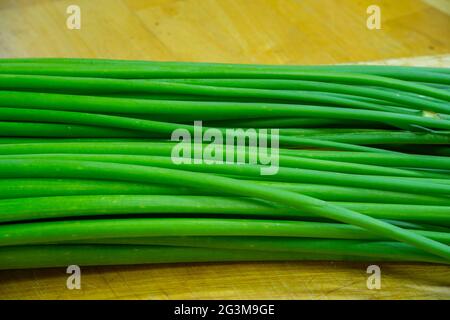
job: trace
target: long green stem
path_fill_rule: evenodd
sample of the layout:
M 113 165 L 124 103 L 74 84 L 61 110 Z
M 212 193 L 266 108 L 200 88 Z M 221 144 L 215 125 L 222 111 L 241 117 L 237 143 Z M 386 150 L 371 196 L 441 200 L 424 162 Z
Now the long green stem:
M 56 266 L 208 261 L 346 260 L 357 261 L 414 261 L 449 264 L 450 259 L 450 162 L 444 147 L 450 143 L 450 69 L 351 65 L 333 66 L 290 66 L 171 62 L 36 58 L 0 60 L 0 269 Z M 181 130 L 193 140 L 182 147 L 180 141 L 168 141 Z M 213 137 L 214 145 L 205 144 L 212 129 L 224 139 Z M 251 147 L 255 130 L 260 148 Z
M 189 188 L 174 187 L 156 184 L 144 184 L 114 181 L 67 179 L 0 179 L 0 199 L 29 198 L 44 197 L 100 195 L 98 196 L 115 195 L 196 195 L 196 199 L 203 199 L 199 196 L 220 196 L 222 192 L 209 189 L 200 190 Z M 450 206 L 450 199 L 442 197 L 403 193 L 397 192 L 358 188 L 312 184 L 306 184 L 260 181 L 253 181 L 256 183 L 287 190 L 318 198 L 325 201 L 346 202 L 381 203 L 392 204 L 429 205 L 444 206 Z M 212 213 L 218 206 L 222 199 L 214 198 L 214 204 L 209 207 Z M 183 200 L 181 196 L 165 202 L 168 207 L 176 200 Z M 209 200 L 198 202 L 192 206 L 203 204 Z M 236 207 L 236 212 L 241 208 L 238 203 Z M 409 216 L 412 220 L 415 216 Z M 160 199 L 156 197 L 153 201 Z
M 355 257 L 343 255 L 329 254 L 325 255 L 282 252 L 267 252 L 244 250 L 210 249 L 202 248 L 157 246 L 105 245 L 43 245 L 41 246 L 15 246 L 0 248 L 0 269 L 13 269 L 59 267 L 66 267 L 70 265 L 90 266 L 95 265 L 123 265 L 157 263 L 204 262 L 249 261 L 325 261 L 329 260 L 374 261 L 391 261 L 396 259 L 388 258 Z M 437 259 L 439 264 L 441 260 Z
M 428 252 L 450 260 L 450 247 L 446 245 L 416 234 L 393 225 L 342 207 L 330 204 L 318 199 L 275 188 L 270 188 L 245 181 L 237 181 L 233 179 L 208 174 L 155 167 L 146 167 L 133 165 L 80 161 L 43 160 L 0 160 L 0 176 L 7 178 L 15 177 L 58 178 L 96 178 L 109 180 L 113 178 L 117 180 L 149 183 L 156 181 L 163 181 L 171 185 L 222 189 L 226 193 L 253 197 L 273 202 L 290 207 L 307 210 L 319 216 L 361 227 L 376 234 L 407 243 Z
M 176 237 L 168 238 L 154 238 L 144 240 L 144 244 L 182 246 L 225 249 L 240 249 L 277 252 L 306 253 L 333 254 L 339 254 L 355 256 L 370 257 L 375 259 L 382 258 L 394 258 L 400 260 L 435 262 L 436 258 L 429 255 L 425 255 L 419 250 L 407 245 L 401 243 L 385 242 L 369 242 L 358 240 L 347 240 L 311 239 L 292 238 L 288 239 L 282 238 L 277 238 L 273 239 L 266 237 L 215 237 L 204 236 L 200 237 L 188 237 L 180 238 Z M 138 243 L 138 241 L 131 241 Z
M 428 179 L 399 177 L 352 174 L 324 171 L 292 168 L 284 167 L 278 167 L 275 175 L 265 176 L 260 176 L 264 166 L 259 165 L 245 164 L 238 165 L 230 164 L 214 164 L 174 163 L 172 159 L 168 157 L 148 156 L 112 155 L 74 154 L 49 154 L 47 155 L 30 155 L 8 156 L 4 161 L 11 160 L 30 159 L 30 161 L 48 160 L 93 161 L 105 163 L 118 163 L 152 167 L 153 166 L 197 172 L 245 177 L 252 179 L 261 179 L 275 181 L 307 183 L 315 183 L 351 187 L 355 186 L 372 189 L 434 195 L 438 194 L 443 195 L 450 195 L 450 184 L 443 184 L 443 182 L 448 182 L 448 180 L 438 179 Z
M 141 150 L 149 155 L 120 154 L 121 146 L 129 146 L 129 143 L 118 144 L 119 148 L 115 149 L 111 143 L 103 144 L 99 143 L 87 143 L 73 144 L 74 149 L 82 145 L 81 153 L 65 153 L 60 151 L 70 151 L 67 144 L 57 146 L 51 145 L 16 145 L 10 144 L 0 147 L 0 159 L 30 159 L 34 158 L 53 159 L 74 159 L 148 165 L 158 163 L 166 167 L 175 167 L 170 149 L 163 150 L 149 149 L 150 145 L 144 143 L 135 145 L 145 147 Z M 369 165 L 312 159 L 278 155 L 277 165 L 293 173 L 293 177 L 298 175 L 298 171 L 293 172 L 289 169 L 307 169 L 320 171 L 367 175 L 389 176 L 443 179 L 449 178 L 446 174 L 375 166 Z M 233 168 L 229 165 L 220 165 L 220 163 L 226 164 L 228 159 L 233 159 L 233 154 L 229 151 L 224 151 L 223 159 L 218 164 L 210 164 L 204 161 L 209 160 L 218 160 L 206 155 L 201 158 L 205 164 L 195 166 L 193 171 L 203 171 L 227 174 L 234 174 L 252 176 L 258 167 L 252 165 L 257 158 L 257 154 L 253 152 L 248 152 L 246 159 L 235 161 L 245 166 L 239 170 Z M 183 160 L 185 164 L 195 163 L 192 157 L 179 157 L 179 161 Z M 89 146 L 93 146 L 100 153 L 88 152 Z M 203 155 L 202 148 L 195 146 L 194 151 L 198 150 Z M 181 169 L 189 166 L 181 164 L 177 167 Z M 162 147 L 169 147 L 171 144 L 166 144 Z M 51 153 L 39 153 L 48 151 Z M 243 170 L 246 166 L 249 170 Z
M 145 133 L 156 134 L 160 134 L 168 139 L 175 130 L 183 129 L 195 135 L 196 128 L 192 125 L 187 125 L 157 121 L 139 119 L 116 116 L 105 115 L 85 113 L 48 110 L 22 109 L 5 108 L 0 108 L 0 120 L 15 121 L 46 121 L 60 123 L 94 126 L 98 126 L 140 131 Z M 383 152 L 389 152 L 387 150 L 328 141 L 308 138 L 302 138 L 287 136 L 279 136 L 279 142 L 281 145 L 296 146 L 306 146 L 334 148 L 352 151 Z M 265 135 L 261 134 L 260 139 L 265 138 L 270 141 L 270 135 Z M 204 127 L 202 133 L 209 129 Z M 245 133 L 238 133 L 240 135 L 245 137 Z M 222 130 L 225 135 L 227 130 Z
M 344 107 L 392 112 L 401 111 L 398 108 L 380 105 L 364 101 L 358 101 L 345 96 L 323 94 L 319 91 L 340 93 L 384 99 L 390 102 L 397 103 L 404 107 L 446 113 L 450 113 L 450 108 L 445 102 L 429 101 L 400 93 L 394 93 L 375 89 L 318 82 L 295 82 L 291 84 L 288 80 L 281 83 L 269 83 L 262 81 L 244 82 L 240 79 L 224 81 L 191 80 L 179 81 L 131 80 L 87 78 L 11 75 L 0 75 L 0 88 L 12 90 L 22 89 L 33 90 L 48 90 L 65 92 L 98 93 L 116 93 L 125 92 L 160 94 L 181 94 L 199 96 L 269 99 L 332 105 L 336 105 Z M 25 97 L 33 95 L 29 93 L 22 93 Z M 279 90 L 270 90 L 275 86 Z
M 93 220 L 46 222 L 20 224 L 0 225 L 0 246 L 27 245 L 55 243 L 70 241 L 110 239 L 119 238 L 166 237 L 207 236 L 253 236 L 271 237 L 272 241 L 279 241 L 273 237 L 292 237 L 305 238 L 385 240 L 372 234 L 361 228 L 340 224 L 317 222 L 259 220 L 253 219 L 218 219 L 212 218 L 208 219 L 196 218 L 141 218 L 139 219 L 115 219 Z M 450 235 L 447 233 L 430 231 L 414 230 L 413 232 L 444 243 L 450 244 Z
M 442 90 L 427 86 L 390 78 L 379 76 L 354 73 L 344 73 L 329 71 L 313 71 L 273 69 L 263 67 L 211 64 L 185 64 L 180 68 L 180 64 L 172 63 L 138 63 L 114 64 L 101 62 L 86 64 L 72 64 L 65 62 L 63 63 L 9 63 L 0 65 L 0 74 L 54 75 L 59 76 L 135 79 L 158 78 L 253 78 L 288 79 L 318 81 L 332 81 L 338 83 L 378 86 L 412 92 L 450 101 L 450 94 Z
M 208 216 L 221 215 L 231 217 L 241 216 L 252 217 L 269 217 L 273 219 L 293 219 L 316 218 L 314 210 L 309 208 L 297 209 L 258 201 L 253 199 L 212 196 L 190 195 L 180 195 L 176 194 L 166 195 L 162 194 L 154 195 L 111 195 L 59 196 L 20 198 L 0 200 L 0 207 L 2 211 L 0 222 L 14 222 L 31 220 L 63 218 L 72 217 L 135 214 L 156 216 L 161 215 L 189 215 L 196 214 L 200 216 Z M 450 225 L 449 206 L 390 204 L 346 202 L 330 202 L 331 205 L 356 211 L 378 219 L 386 219 Z
M 72 137 L 81 138 L 85 137 L 90 138 L 95 138 L 99 137 L 110 138 L 118 137 L 123 138 L 132 137 L 130 138 L 146 136 L 150 138 L 152 134 L 144 134 L 127 130 L 123 130 L 117 129 L 78 125 L 47 123 L 23 122 L 8 122 L 0 121 L 0 136 L 13 137 L 64 137 L 68 138 Z
M 157 116 L 168 116 L 174 119 L 197 120 L 201 119 L 206 120 L 243 119 L 263 117 L 271 117 L 275 114 L 279 117 L 302 117 L 336 119 L 344 119 L 377 121 L 389 124 L 401 125 L 416 125 L 450 130 L 450 121 L 437 118 L 431 118 L 415 115 L 369 110 L 319 106 L 285 104 L 263 103 L 217 102 L 205 101 L 173 101 L 133 99 L 89 96 L 43 93 L 34 93 L 7 91 L 0 91 L 0 106 L 9 107 L 35 109 L 46 109 L 98 113 L 123 113 L 126 104 L 128 113 L 145 114 Z
M 280 150 L 280 154 L 326 160 L 346 162 L 351 162 L 364 164 L 368 164 L 392 167 L 428 168 L 437 169 L 450 170 L 450 158 L 443 156 L 434 156 L 410 154 L 376 154 L 374 153 L 368 154 L 361 152 L 334 152 L 324 151 L 302 150 Z

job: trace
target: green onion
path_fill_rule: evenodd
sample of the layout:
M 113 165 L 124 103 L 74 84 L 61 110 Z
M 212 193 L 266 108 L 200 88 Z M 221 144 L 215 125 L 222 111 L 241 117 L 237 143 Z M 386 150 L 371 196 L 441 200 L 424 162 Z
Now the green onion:
M 121 265 L 159 263 L 200 262 L 250 261 L 325 261 L 330 260 L 373 261 L 373 257 L 357 257 L 342 255 L 322 255 L 315 253 L 311 254 L 284 252 L 265 252 L 249 250 L 214 249 L 185 247 L 113 245 L 43 245 L 41 246 L 13 246 L 0 248 L 0 269 L 15 269 L 57 267 L 66 267 L 76 261 L 80 266 L 103 265 Z M 376 259 L 382 261 L 395 261 L 395 258 Z M 442 262 L 438 258 L 432 262 Z
M 392 239 L 403 241 L 426 251 L 450 260 L 450 247 L 422 236 L 410 232 L 390 224 L 361 214 L 314 198 L 275 188 L 269 188 L 245 181 L 236 182 L 232 179 L 208 174 L 155 167 L 146 167 L 134 165 L 80 161 L 48 160 L 44 161 L 34 160 L 0 160 L 0 177 L 31 177 L 42 178 L 46 177 L 63 178 L 85 178 L 94 177 L 109 180 L 113 177 L 118 180 L 140 182 L 147 182 L 163 180 L 168 184 L 179 186 L 204 187 L 220 188 L 227 193 L 259 198 L 299 209 L 305 209 L 319 216 L 358 226 Z
M 450 260 L 450 140 L 450 69 L 359 65 L 317 66 L 240 65 L 207 63 L 33 58 L 31 59 L 0 59 L 0 269 L 55 267 L 72 264 L 89 265 L 223 261 L 256 261 L 325 260 L 422 262 L 448 264 Z M 225 136 L 232 129 L 237 136 L 233 142 L 225 139 L 216 146 L 226 152 L 214 156 L 206 151 L 212 141 L 204 136 L 211 129 Z M 194 137 L 189 154 L 172 157 L 180 141 L 172 141 L 172 134 L 179 129 Z M 259 157 L 263 154 L 277 156 L 273 175 L 261 175 L 266 165 Z M 258 148 L 247 148 L 247 129 L 258 134 Z M 237 140 L 245 153 L 242 157 L 235 154 Z

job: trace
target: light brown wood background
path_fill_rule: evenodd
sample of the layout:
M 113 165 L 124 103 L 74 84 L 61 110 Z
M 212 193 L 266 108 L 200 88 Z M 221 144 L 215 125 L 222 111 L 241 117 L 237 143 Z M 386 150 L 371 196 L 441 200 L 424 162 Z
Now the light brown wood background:
M 440 58 L 407 59 L 408 64 L 433 64 L 450 66 L 449 56 L 444 56 L 450 52 L 450 0 L 444 0 L 229 0 L 19 0 L 0 0 L 0 57 L 77 57 L 253 63 L 323 64 L 392 59 L 388 63 L 399 63 L 395 58 L 443 54 Z M 450 299 L 450 267 L 421 264 L 382 264 L 382 290 L 367 290 L 366 263 L 285 263 L 246 263 L 163 265 L 120 267 L 91 267 L 82 269 L 82 290 L 67 290 L 65 269 L 53 269 L 6 271 L 0 272 L 0 299 L 263 299 L 430 299 L 435 298 Z M 81 6 L 82 30 L 67 30 L 66 25 L 66 9 L 71 3 Z M 371 30 L 366 29 L 366 9 L 371 4 L 379 4 L 382 15 L 382 30 Z

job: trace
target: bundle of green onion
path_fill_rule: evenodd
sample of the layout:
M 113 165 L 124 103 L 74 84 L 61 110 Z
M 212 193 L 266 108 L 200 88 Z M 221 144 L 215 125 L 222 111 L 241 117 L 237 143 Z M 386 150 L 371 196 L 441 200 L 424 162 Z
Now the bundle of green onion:
M 0 65 L 0 269 L 172 262 L 315 260 L 450 262 L 450 69 L 383 66 L 280 66 L 69 59 L 2 59 Z M 178 128 L 195 135 L 194 121 L 202 121 L 203 129 L 216 128 L 220 132 L 232 128 L 263 130 L 279 129 L 279 167 L 275 175 L 260 175 L 262 165 L 242 161 L 218 163 L 174 163 L 172 155 L 176 143 L 170 137 Z

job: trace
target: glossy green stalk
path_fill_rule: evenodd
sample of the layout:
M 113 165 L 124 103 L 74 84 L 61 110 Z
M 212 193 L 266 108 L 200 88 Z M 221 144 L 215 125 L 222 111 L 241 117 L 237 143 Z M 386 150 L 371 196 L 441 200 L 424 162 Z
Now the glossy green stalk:
M 64 267 L 75 264 L 80 266 L 103 265 L 129 265 L 155 263 L 205 262 L 250 261 L 324 261 L 330 260 L 359 261 L 391 261 L 396 259 L 377 259 L 369 257 L 356 257 L 341 255 L 298 254 L 286 252 L 266 252 L 256 251 L 197 248 L 185 247 L 114 245 L 44 245 L 40 246 L 15 246 L 0 248 L 0 269 L 20 269 L 33 268 Z
M 278 204 L 303 210 L 307 210 L 321 217 L 330 219 L 361 227 L 375 234 L 407 243 L 425 251 L 450 260 L 450 247 L 446 245 L 379 220 L 339 206 L 333 205 L 315 198 L 276 188 L 270 188 L 246 181 L 240 181 L 215 175 L 156 167 L 148 167 L 100 162 L 78 161 L 48 160 L 0 160 L 0 177 L 6 178 L 17 177 L 56 178 L 91 178 L 111 180 L 112 178 L 116 180 L 151 183 L 155 181 L 163 181 L 167 184 L 178 186 L 184 186 L 222 189 L 224 193 L 242 196 L 252 197 L 273 202 Z
M 257 159 L 257 154 L 249 151 L 245 159 L 235 162 L 244 165 L 242 168 L 232 168 L 235 167 L 227 163 L 227 155 L 234 156 L 231 152 L 224 151 L 223 159 L 219 161 L 224 164 L 195 163 L 193 157 L 179 157 L 179 162 L 182 159 L 185 164 L 176 164 L 169 152 L 158 152 L 161 150 L 149 150 L 150 144 L 140 144 L 144 147 L 143 152 L 150 154 L 146 155 L 123 154 L 119 152 L 120 147 L 110 154 L 108 150 L 114 151 L 114 147 L 109 144 L 103 144 L 103 148 L 99 148 L 101 142 L 90 144 L 100 151 L 98 154 L 93 152 L 88 152 L 89 144 L 78 144 L 87 148 L 79 151 L 84 153 L 60 153 L 62 149 L 57 147 L 49 150 L 49 145 L 35 145 L 30 147 L 29 145 L 15 145 L 9 144 L 5 146 L 0 146 L 0 159 L 40 159 L 85 160 L 147 165 L 157 164 L 166 167 L 173 167 L 183 169 L 192 167 L 192 171 L 210 172 L 228 174 L 234 174 L 248 176 L 255 176 L 254 170 L 262 167 L 254 166 L 250 157 Z M 440 173 L 427 172 L 360 164 L 301 158 L 282 155 L 278 155 L 277 165 L 283 168 L 283 173 L 286 174 L 292 173 L 291 180 L 298 176 L 299 171 L 293 171 L 290 169 L 307 169 L 319 171 L 343 173 L 363 175 L 409 177 L 437 179 L 448 179 L 447 175 Z M 204 155 L 203 160 L 218 160 Z M 192 148 L 201 152 L 203 148 Z M 45 148 L 51 153 L 38 153 L 41 152 L 46 152 Z M 261 179 L 268 179 L 271 177 L 261 177 Z M 2 154 L 2 152 L 10 152 L 10 154 Z M 131 143 L 124 143 L 123 145 L 128 145 Z M 29 152 L 23 155 L 23 151 Z M 65 150 L 69 148 L 61 148 Z M 193 162 L 195 166 L 191 165 Z
M 153 185 L 116 181 L 66 179 L 0 179 L 0 199 L 31 198 L 45 197 L 72 196 L 70 200 L 75 200 L 74 196 L 86 196 L 95 195 L 99 196 L 114 195 L 170 195 L 186 196 L 195 195 L 196 202 L 192 203 L 192 207 L 198 206 L 200 211 L 203 205 L 210 203 L 204 210 L 209 210 L 213 213 L 224 204 L 224 198 L 219 198 L 222 192 L 209 189 L 200 190 L 189 188 L 174 187 L 157 184 Z M 397 204 L 446 206 L 450 206 L 450 198 L 368 189 L 323 185 L 260 181 L 252 181 L 259 184 L 287 190 L 321 199 L 325 201 Z M 188 203 L 184 202 L 184 197 L 177 197 L 166 199 L 162 197 L 152 197 L 154 210 L 160 210 L 164 206 L 170 207 L 177 200 L 177 208 L 185 208 Z M 235 205 L 235 211 L 246 210 L 242 202 L 230 202 L 230 206 Z M 152 207 L 146 206 L 147 201 L 142 202 L 147 211 Z M 418 217 L 411 215 L 405 219 L 413 219 Z M 203 196 L 216 196 L 210 199 Z M 111 203 L 115 203 L 113 199 L 110 199 Z M 133 210 L 128 206 L 126 210 Z M 105 202 L 101 201 L 100 205 Z
M 92 126 L 75 125 L 67 124 L 24 122 L 8 122 L 0 121 L 0 137 L 64 137 L 68 138 L 72 137 L 81 138 L 85 137 L 90 138 L 96 138 L 100 137 L 109 138 L 119 137 L 124 138 L 142 137 L 144 136 L 151 137 L 154 135 L 148 134 L 144 134 L 127 130 L 116 129 Z
M 47 121 L 59 123 L 107 127 L 139 131 L 144 133 L 157 134 L 168 139 L 175 130 L 180 129 L 186 130 L 194 136 L 196 128 L 192 125 L 187 125 L 165 122 L 106 115 L 74 112 L 47 110 L 26 109 L 0 108 L 0 120 L 15 121 Z M 355 151 L 380 152 L 391 152 L 381 149 L 327 141 L 316 139 L 291 137 L 289 136 L 279 136 L 278 138 L 280 145 L 297 146 L 307 146 L 333 148 Z M 264 138 L 270 141 L 270 135 L 259 134 L 260 139 Z M 202 130 L 204 132 L 209 129 L 203 126 Z M 221 128 L 222 133 L 226 135 L 226 130 Z M 239 135 L 245 136 L 244 132 Z
M 0 91 L 0 106 L 29 109 L 50 109 L 62 111 L 101 113 L 116 113 L 123 114 L 125 104 L 127 113 L 144 114 L 156 116 L 168 116 L 175 120 L 211 120 L 242 119 L 266 117 L 301 117 L 335 119 L 346 119 L 370 121 L 376 121 L 392 125 L 404 126 L 415 125 L 433 128 L 450 130 L 450 121 L 444 119 L 424 117 L 420 115 L 401 114 L 390 112 L 322 106 L 266 103 L 236 102 L 186 101 L 173 101 L 118 98 L 61 94 L 17 92 L 13 91 Z
M 82 195 L 17 198 L 0 200 L 1 215 L 0 222 L 15 222 L 32 220 L 74 217 L 136 214 L 153 216 L 188 215 L 208 216 L 221 215 L 231 217 L 241 216 L 252 217 L 269 217 L 273 219 L 292 219 L 317 218 L 313 209 L 306 207 L 302 209 L 297 209 L 241 197 L 228 197 L 196 195 L 181 195 L 176 193 L 172 194 L 142 195 Z M 436 224 L 450 225 L 449 205 L 418 205 L 342 202 L 330 202 L 331 205 L 356 211 L 378 219 L 387 219 Z
M 100 94 L 111 93 L 137 93 L 189 95 L 197 96 L 260 99 L 270 99 L 274 100 L 324 104 L 328 105 L 391 112 L 407 113 L 408 108 L 446 113 L 450 113 L 450 107 L 443 101 L 429 101 L 397 92 L 393 93 L 388 91 L 344 85 L 302 81 L 293 83 L 286 81 L 279 83 L 268 83 L 263 81 L 227 80 L 212 81 L 206 80 L 163 81 L 155 80 L 129 80 L 69 77 L 34 76 L 18 75 L 0 75 L 0 88 L 8 90 L 52 91 L 70 93 Z M 360 96 L 387 100 L 385 106 L 361 100 L 353 100 L 351 95 Z M 389 103 L 399 104 L 407 109 L 403 111 L 398 108 L 389 106 Z M 344 96 L 324 94 L 320 91 L 327 92 L 332 92 L 349 95 Z M 32 93 L 23 92 L 22 97 L 32 97 Z M 275 87 L 279 90 L 267 90 Z M 11 103 L 15 103 L 15 99 Z
M 386 240 L 366 232 L 361 228 L 340 224 L 317 222 L 260 220 L 252 219 L 222 219 L 212 218 L 206 219 L 205 218 L 166 218 L 112 219 L 71 221 L 41 222 L 18 224 L 0 225 L 0 246 L 29 245 L 55 243 L 83 240 L 95 240 L 121 238 L 167 237 L 215 236 L 269 237 L 268 241 L 280 241 L 275 238 L 284 237 L 330 239 L 349 239 Z M 442 232 L 411 230 L 413 232 L 450 245 L 450 234 Z M 190 245 L 188 240 L 185 245 Z
M 282 69 L 278 68 L 272 70 L 263 66 L 246 66 L 218 64 L 198 64 L 192 63 L 188 64 L 166 63 L 134 63 L 130 62 L 123 64 L 97 61 L 89 64 L 77 63 L 73 64 L 65 62 L 59 63 L 12 63 L 0 64 L 0 74 L 50 75 L 58 76 L 133 79 L 160 78 L 238 78 L 291 79 L 364 85 L 391 88 L 412 92 L 450 101 L 450 94 L 442 90 L 419 84 L 380 76 L 354 73 L 347 73 L 328 71 L 311 71 Z
M 302 157 L 326 160 L 344 162 L 348 162 L 393 167 L 427 168 L 432 169 L 437 169 L 450 170 L 450 158 L 443 156 L 417 155 L 418 154 L 377 154 L 373 153 L 369 154 L 361 152 L 333 152 L 325 151 L 303 150 L 280 150 L 280 154 Z
M 174 169 L 192 172 L 198 172 L 233 176 L 250 179 L 256 179 L 296 183 L 315 183 L 351 187 L 358 186 L 358 187 L 381 190 L 433 195 L 450 195 L 450 184 L 447 179 L 436 179 L 367 175 L 303 169 L 283 167 L 278 167 L 275 175 L 261 175 L 262 169 L 266 167 L 261 165 L 245 164 L 238 165 L 232 164 L 197 164 L 190 161 L 187 163 L 175 163 L 170 157 L 146 156 L 114 155 L 72 154 L 49 154 L 37 155 L 23 155 L 3 157 L 1 161 L 11 161 L 25 159 L 32 161 L 60 160 L 77 161 L 94 161 L 104 163 L 117 163 L 152 167 L 154 166 Z M 11 175 L 13 177 L 20 177 L 20 172 L 18 176 Z

